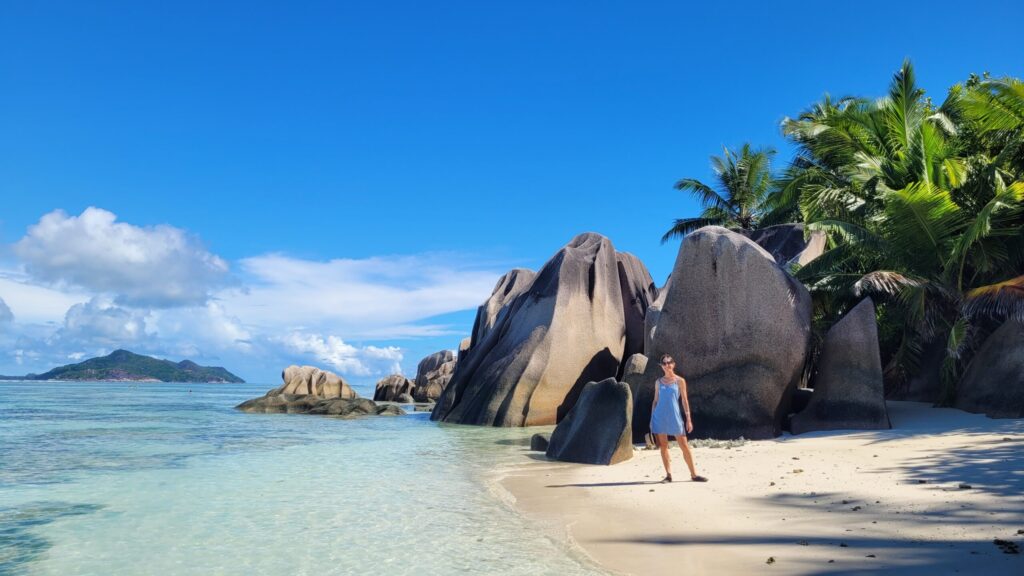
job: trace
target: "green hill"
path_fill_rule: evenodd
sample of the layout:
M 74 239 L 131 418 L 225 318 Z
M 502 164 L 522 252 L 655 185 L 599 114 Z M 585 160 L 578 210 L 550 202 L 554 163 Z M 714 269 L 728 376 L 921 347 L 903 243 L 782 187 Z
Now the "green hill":
M 22 377 L 2 377 L 8 379 L 43 380 L 99 381 L 147 381 L 210 383 L 245 383 L 242 379 L 221 367 L 203 367 L 187 359 L 177 363 L 136 354 L 125 350 L 117 350 L 106 356 L 91 359 L 78 363 L 59 367 L 42 374 L 32 374 Z

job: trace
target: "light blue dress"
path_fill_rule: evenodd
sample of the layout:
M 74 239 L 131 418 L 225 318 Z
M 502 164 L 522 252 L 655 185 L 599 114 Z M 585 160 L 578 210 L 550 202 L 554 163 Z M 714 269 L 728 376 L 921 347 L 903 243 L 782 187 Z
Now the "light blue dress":
M 661 377 L 655 382 L 658 389 L 658 401 L 654 408 L 651 421 L 651 431 L 656 434 L 666 434 L 672 436 L 680 436 L 685 434 L 680 408 L 680 392 L 677 384 L 663 384 Z

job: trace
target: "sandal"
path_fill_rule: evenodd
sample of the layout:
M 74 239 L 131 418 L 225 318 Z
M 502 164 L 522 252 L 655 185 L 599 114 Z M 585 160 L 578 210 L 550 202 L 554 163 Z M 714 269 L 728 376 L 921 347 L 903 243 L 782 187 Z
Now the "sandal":
M 662 483 L 671 483 L 672 481 L 672 476 L 673 475 L 669 474 L 662 480 Z
M 707 482 L 708 480 L 707 478 L 699 475 L 691 477 L 691 481 L 698 482 Z

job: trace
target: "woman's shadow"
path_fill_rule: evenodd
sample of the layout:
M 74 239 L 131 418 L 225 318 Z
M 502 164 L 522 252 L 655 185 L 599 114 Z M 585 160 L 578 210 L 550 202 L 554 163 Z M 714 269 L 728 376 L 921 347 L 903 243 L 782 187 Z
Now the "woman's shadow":
M 546 488 L 562 488 L 577 487 L 581 488 L 604 487 L 633 486 L 663 484 L 664 482 L 660 480 L 650 480 L 648 481 L 609 482 L 601 483 L 577 483 L 553 485 L 547 485 Z

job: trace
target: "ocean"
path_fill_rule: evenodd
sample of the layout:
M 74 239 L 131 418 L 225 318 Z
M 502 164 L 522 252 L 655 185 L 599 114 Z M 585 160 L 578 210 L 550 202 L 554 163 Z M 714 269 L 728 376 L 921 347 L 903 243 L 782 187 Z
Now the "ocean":
M 0 575 L 224 575 L 447 574 L 574 575 L 602 573 L 579 554 L 515 513 L 495 483 L 502 471 L 528 458 L 525 446 L 536 429 L 503 429 L 442 425 L 431 422 L 427 413 L 345 420 L 317 416 L 244 414 L 232 408 L 241 401 L 265 393 L 273 384 L 223 384 L 0 382 Z

